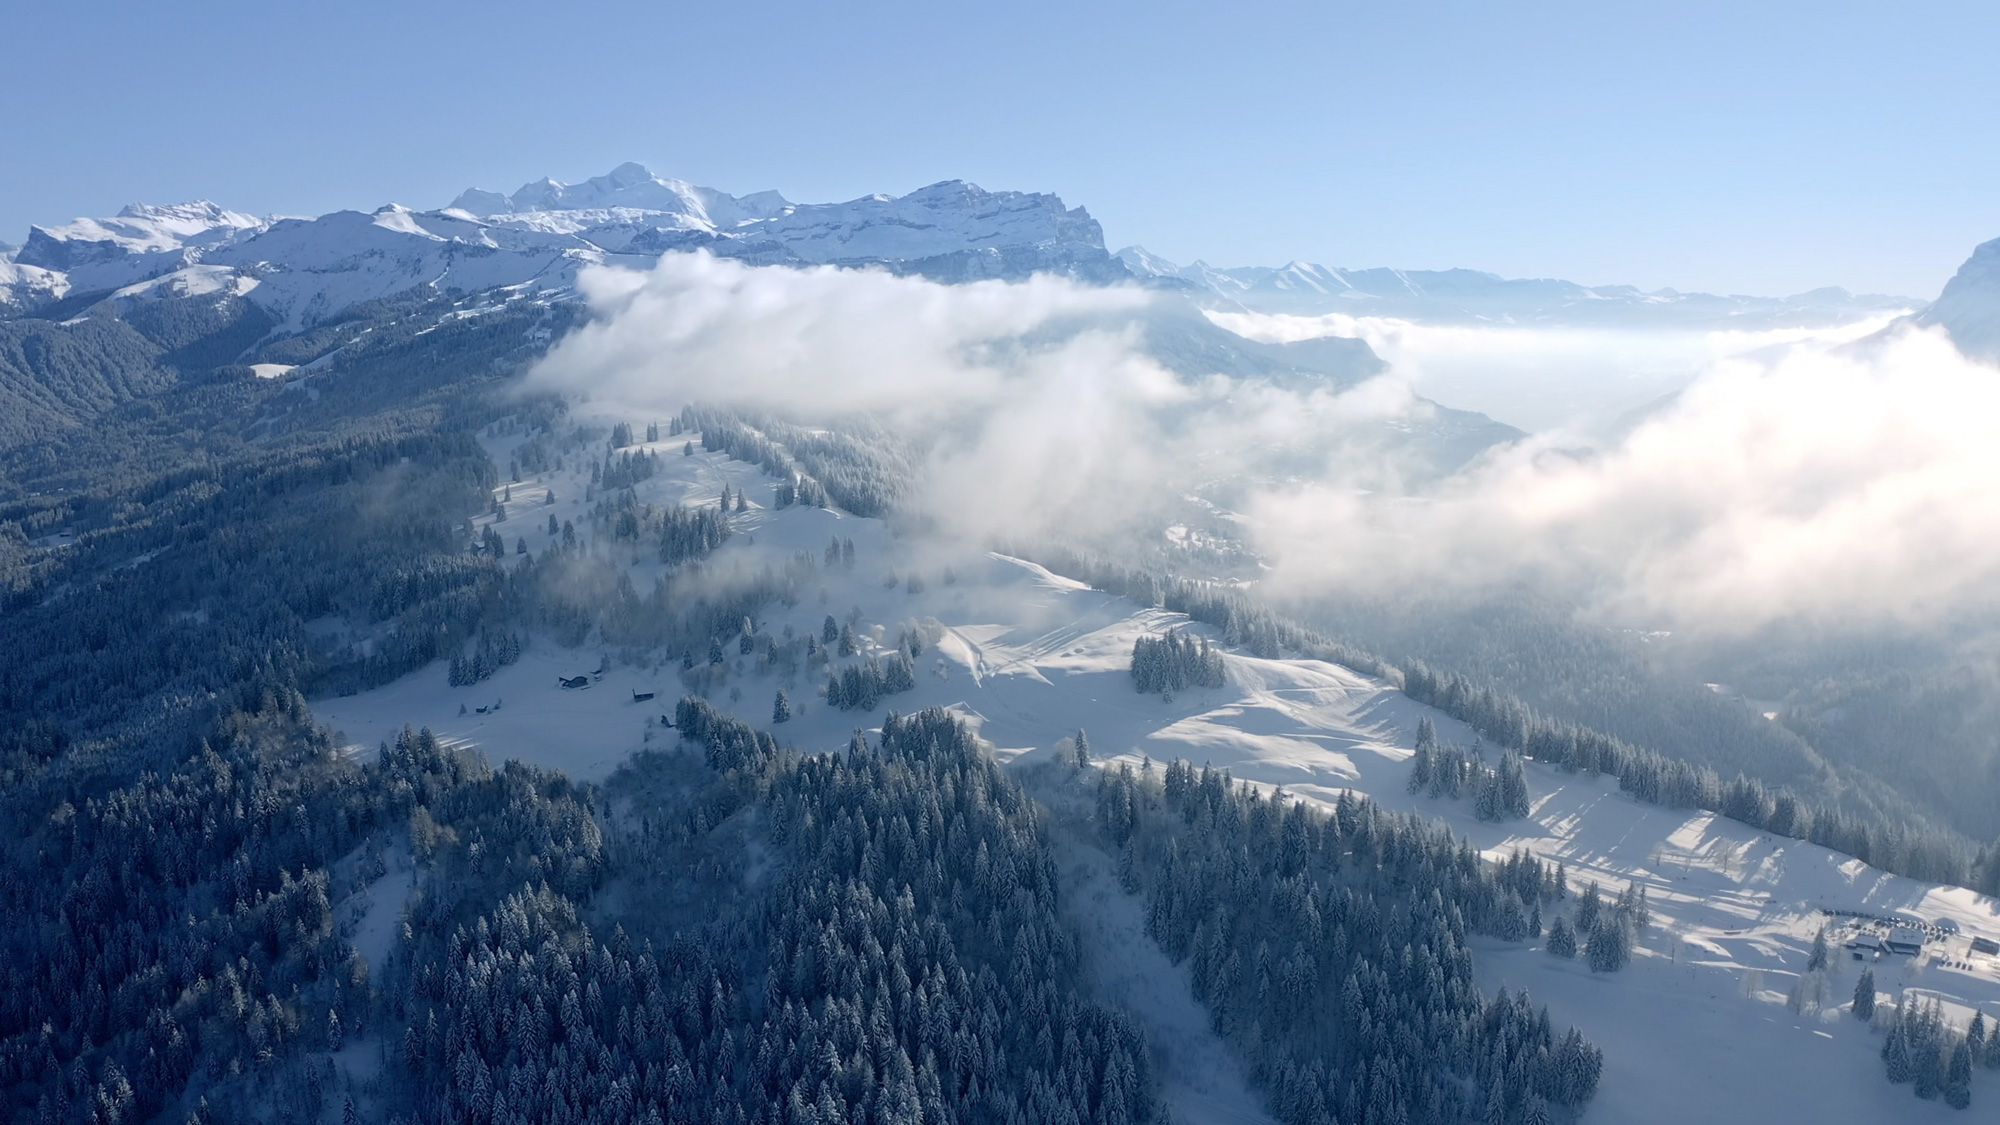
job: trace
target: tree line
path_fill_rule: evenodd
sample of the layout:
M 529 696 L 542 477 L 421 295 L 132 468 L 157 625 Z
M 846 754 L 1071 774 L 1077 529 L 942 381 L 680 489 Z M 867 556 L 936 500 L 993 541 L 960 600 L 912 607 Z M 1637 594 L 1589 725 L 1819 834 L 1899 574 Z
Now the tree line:
M 1859 858 L 1880 869 L 1928 881 L 1961 885 L 1989 894 L 2000 890 L 2000 845 L 1980 851 L 1949 831 L 1868 819 L 1826 804 L 1808 804 L 1787 789 L 1774 790 L 1741 775 L 1725 785 L 1713 770 L 1638 747 L 1586 727 L 1548 719 L 1518 699 L 1478 685 L 1458 674 L 1437 672 L 1416 661 L 1404 671 L 1404 691 L 1412 697 L 1458 719 L 1503 746 L 1567 771 L 1615 776 L 1622 790 L 1648 803 L 1674 807 L 1702 808 L 1777 835 L 1809 841 Z
M 1546 882 L 1539 866 L 1497 871 L 1440 828 L 1388 813 L 1367 799 L 1344 792 L 1331 812 L 1321 813 L 1279 791 L 1266 795 L 1218 770 L 1176 762 L 1157 772 L 1150 762 L 1101 772 L 1097 823 L 1119 858 L 1121 877 L 1145 902 L 1149 931 L 1174 961 L 1185 965 L 1214 1028 L 1242 1052 L 1277 1117 L 1288 1125 L 1432 1121 L 1540 1122 L 1583 1106 L 1597 1089 L 1602 1054 L 1573 1028 L 1559 1033 L 1524 993 L 1485 998 L 1473 978 L 1468 936 L 1480 932 L 1520 941 Z

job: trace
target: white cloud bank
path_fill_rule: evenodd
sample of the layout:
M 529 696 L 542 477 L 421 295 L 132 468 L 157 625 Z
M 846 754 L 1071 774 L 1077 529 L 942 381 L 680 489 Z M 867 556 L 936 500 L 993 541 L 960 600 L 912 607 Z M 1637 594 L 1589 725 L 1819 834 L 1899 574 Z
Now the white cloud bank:
M 2000 549 L 2000 371 L 1968 361 L 1937 331 L 1903 331 L 1886 339 L 1843 348 L 1808 340 L 1766 357 L 1724 360 L 1610 449 L 1566 452 L 1556 438 L 1538 437 L 1507 449 L 1427 498 L 1368 504 L 1337 488 L 1308 487 L 1263 497 L 1250 521 L 1290 589 L 1397 582 L 1464 586 L 1541 577 L 1609 609 L 1659 622 L 1743 629 L 1780 617 L 1924 621 L 1995 601 Z
M 1358 467 L 1335 456 L 1301 478 L 1253 489 L 1241 506 L 1249 540 L 1271 562 L 1270 583 L 1292 593 L 1337 586 L 1384 592 L 1540 580 L 1610 611 L 1661 623 L 1745 627 L 1787 615 L 1927 619 L 1991 600 L 2000 556 L 2000 371 L 1967 362 L 1936 332 L 1910 331 L 1856 346 L 1818 332 L 1737 342 L 1673 402 L 1609 447 L 1577 452 L 1572 439 L 1544 434 L 1503 450 L 1420 496 L 1361 491 Z M 1425 408 L 1398 372 L 1341 395 L 1224 380 L 1179 381 L 1142 353 L 1131 322 L 1153 298 L 1140 290 L 1090 288 L 1054 278 L 949 286 L 872 271 L 751 267 L 702 255 L 669 255 L 652 271 L 590 270 L 582 282 L 598 319 L 558 344 L 530 380 L 657 415 L 694 400 L 778 408 L 808 419 L 863 412 L 939 435 L 916 502 L 944 530 L 969 537 L 1145 531 L 1143 515 L 1189 489 L 1247 471 L 1274 448 L 1339 447 L 1327 435 L 1353 423 L 1420 419 Z
M 1015 345 L 1022 336 L 1069 322 L 1108 319 L 1140 310 L 1149 297 L 1139 290 L 1091 288 L 1052 277 L 951 286 L 874 271 L 755 267 L 694 253 L 666 256 L 652 271 L 592 270 L 581 279 L 597 319 L 562 341 L 529 377 L 535 385 L 590 393 L 595 400 L 661 413 L 697 401 L 775 409 L 809 420 L 866 412 L 911 432 L 944 434 L 921 481 L 919 503 L 947 529 L 966 534 L 1040 534 L 1075 520 L 1098 522 L 1118 517 L 1112 498 L 1166 472 L 1160 458 L 1171 455 L 1157 428 L 1161 413 L 1200 396 L 1137 351 L 1128 332 L 1101 328 L 1059 334 L 1045 347 Z
M 1560 430 L 1599 436 L 1608 434 L 1631 412 L 1688 386 L 1718 364 L 1791 345 L 1847 343 L 1881 331 L 1900 314 L 1888 313 L 1829 327 L 1714 330 L 1695 327 L 1619 327 L 1426 324 L 1395 318 L 1332 314 L 1309 316 L 1247 312 L 1212 312 L 1209 319 L 1230 331 L 1265 342 L 1287 342 L 1331 335 L 1363 339 L 1421 394 L 1459 408 L 1479 411 L 1533 433 Z

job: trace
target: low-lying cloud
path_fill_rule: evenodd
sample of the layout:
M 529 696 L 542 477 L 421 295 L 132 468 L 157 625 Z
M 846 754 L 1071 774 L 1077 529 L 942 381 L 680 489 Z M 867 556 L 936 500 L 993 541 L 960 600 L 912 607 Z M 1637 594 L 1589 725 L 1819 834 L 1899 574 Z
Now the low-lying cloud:
M 1324 485 L 1265 495 L 1251 513 L 1259 544 L 1274 557 L 1281 583 L 1296 591 L 1336 585 L 1383 588 L 1385 581 L 1463 588 L 1539 578 L 1629 618 L 1731 630 L 1789 617 L 1814 617 L 1863 624 L 1884 620 L 1927 621 L 1992 599 L 2000 570 L 2000 372 L 1965 360 L 1941 332 L 1909 331 L 1856 347 L 1800 342 L 1772 356 L 1724 360 L 1608 449 L 1572 449 L 1548 434 L 1516 444 L 1425 497 L 1379 504 Z
M 598 319 L 562 341 L 535 375 L 542 380 L 591 388 L 610 396 L 646 402 L 706 399 L 810 413 L 867 412 L 920 421 L 967 403 L 1001 401 L 1033 372 L 982 352 L 984 345 L 1014 338 L 1063 317 L 1129 310 L 1144 302 L 1138 291 L 1081 287 L 1060 278 L 1038 277 L 1019 285 L 990 282 L 951 287 L 872 270 L 760 268 L 700 253 L 667 255 L 650 271 L 605 268 L 584 271 L 579 284 Z
M 1118 518 L 1118 496 L 1162 475 L 1170 452 L 1159 427 L 1167 412 L 1201 397 L 1142 354 L 1118 318 L 1142 309 L 1149 297 L 1139 290 L 1085 287 L 1055 277 L 949 286 L 879 271 L 753 267 L 703 254 L 668 255 L 651 271 L 588 270 L 581 281 L 597 319 L 561 342 L 530 376 L 531 382 L 658 415 L 695 400 L 770 410 L 809 420 L 866 413 L 909 434 L 934 439 L 916 501 L 939 526 L 962 534 L 1041 534 L 1072 520 L 1093 525 Z M 1022 340 L 1066 324 L 1091 324 L 1031 347 Z
M 1330 335 L 1363 339 L 1421 394 L 1459 408 L 1479 411 L 1530 432 L 1564 431 L 1597 438 L 1614 435 L 1632 412 L 1684 388 L 1719 364 L 1793 345 L 1838 345 L 1863 338 L 1885 329 L 1899 314 L 1883 314 L 1832 326 L 1725 330 L 1698 326 L 1533 326 L 1498 324 L 1429 324 L 1388 317 L 1359 317 L 1336 313 L 1317 316 L 1219 311 L 1208 314 L 1215 324 L 1249 338 L 1267 342 L 1288 342 Z
M 1589 446 L 1557 430 L 1499 449 L 1442 483 L 1399 489 L 1337 436 L 1361 424 L 1380 432 L 1422 425 L 1430 408 L 1412 393 L 1412 361 L 1390 346 L 1391 373 L 1347 392 L 1222 378 L 1178 379 L 1146 355 L 1135 321 L 1155 297 L 1141 290 L 1092 288 L 1053 278 L 950 286 L 873 271 L 753 267 L 700 255 L 669 255 L 653 271 L 590 270 L 583 282 L 597 319 L 559 344 L 530 379 L 657 416 L 694 400 L 776 409 L 809 421 L 862 412 L 933 439 L 914 503 L 943 532 L 970 538 L 1137 534 L 1158 545 L 1162 528 L 1147 521 L 1191 491 L 1227 492 L 1272 587 L 1291 595 L 1323 590 L 1477 592 L 1496 585 L 1539 581 L 1608 613 L 1658 624 L 1745 627 L 1788 616 L 1929 621 L 1991 598 L 2000 559 L 2000 372 L 1964 360 L 1939 332 L 1910 330 L 1852 345 L 1862 327 L 1727 341 L 1680 393 L 1616 440 Z M 1302 471 L 1271 472 L 1273 450 L 1311 451 Z M 1237 326 L 1271 337 L 1272 324 Z

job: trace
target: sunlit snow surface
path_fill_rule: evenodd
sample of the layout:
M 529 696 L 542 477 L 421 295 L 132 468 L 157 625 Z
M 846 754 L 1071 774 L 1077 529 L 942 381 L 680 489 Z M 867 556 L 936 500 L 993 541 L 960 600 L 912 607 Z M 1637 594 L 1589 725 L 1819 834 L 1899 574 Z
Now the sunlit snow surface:
M 1170 703 L 1134 692 L 1127 669 L 1134 638 L 1185 622 L 1181 617 L 1093 591 L 1017 558 L 927 547 L 893 538 L 881 522 L 816 509 L 767 510 L 771 482 L 752 466 L 703 452 L 682 456 L 683 435 L 645 447 L 661 454 L 662 473 L 636 488 L 642 502 L 714 503 L 723 485 L 748 491 L 754 510 L 734 517 L 737 534 L 709 562 L 713 570 L 774 564 L 800 551 L 822 552 L 830 535 L 855 541 L 855 569 L 823 568 L 795 607 L 773 606 L 756 622 L 760 632 L 817 629 L 827 614 L 885 628 L 875 650 L 894 645 L 900 623 L 931 616 L 948 627 L 944 641 L 918 661 L 918 687 L 871 713 L 837 711 L 813 695 L 825 673 L 804 673 L 787 685 L 796 718 L 772 730 L 801 750 L 843 747 L 854 729 L 878 727 L 884 711 L 948 705 L 976 720 L 1003 759 L 1039 760 L 1082 727 L 1100 761 L 1191 759 L 1320 803 L 1351 787 L 1392 808 L 1438 819 L 1496 859 L 1521 847 L 1615 893 L 1634 878 L 1646 887 L 1654 919 L 1630 968 L 1610 976 L 1546 955 L 1539 943 L 1480 942 L 1479 974 L 1489 987 L 1528 988 L 1560 1024 L 1574 1022 L 1606 1049 L 1604 1083 L 1586 1118 L 1604 1122 L 1969 1120 L 1888 1083 L 1876 1053 L 1882 1040 L 1845 1014 L 1861 965 L 1838 947 L 1822 1011 L 1794 1012 L 1786 1003 L 1826 907 L 1955 919 L 1965 932 L 2000 936 L 1994 900 L 1882 873 L 1841 855 L 1703 813 L 1641 805 L 1606 781 L 1530 764 L 1533 816 L 1503 825 L 1476 821 L 1470 804 L 1404 793 L 1417 722 L 1428 714 L 1444 739 L 1474 743 L 1472 731 L 1371 678 L 1323 662 L 1229 656 L 1227 687 L 1180 694 Z M 563 649 L 538 636 L 517 663 L 476 686 L 449 688 L 443 662 L 363 695 L 315 701 L 315 713 L 363 753 L 410 723 L 478 746 L 495 761 L 516 758 L 601 780 L 635 749 L 677 745 L 661 720 L 681 694 L 679 653 L 654 655 L 644 667 L 619 662 L 587 690 L 561 690 L 556 679 L 596 670 L 605 648 Z M 1924 957 L 1870 961 L 1886 1000 L 1910 987 L 1943 997 L 1965 1019 L 1974 1006 L 2000 1018 L 2000 962 L 1972 956 L 1972 971 L 1946 967 L 1933 944 Z M 550 512 L 586 531 L 586 474 L 569 473 L 515 483 L 503 536 L 545 550 Z M 1255 1112 L 1227 1076 L 1175 1081 L 1177 1114 L 1188 1121 L 1242 1121 Z M 1157 996 L 1136 987 L 1125 967 L 1109 983 L 1157 1009 L 1145 1018 L 1157 1038 L 1185 1024 L 1182 975 L 1157 957 L 1136 956 L 1161 977 Z M 1077 892 L 1096 906 L 1099 947 L 1141 936 L 1115 883 L 1079 859 Z M 779 680 L 748 670 L 714 693 L 713 702 L 766 727 Z M 1184 1066 L 1217 1057 L 1195 1023 L 1177 1050 Z M 2000 1098 L 2000 1078 L 1976 1072 L 1973 1111 Z M 641 592 L 663 568 L 643 557 L 630 570 Z M 518 437 L 487 441 L 502 467 Z M 1964 937 L 1949 945 L 1951 960 L 1966 960 Z

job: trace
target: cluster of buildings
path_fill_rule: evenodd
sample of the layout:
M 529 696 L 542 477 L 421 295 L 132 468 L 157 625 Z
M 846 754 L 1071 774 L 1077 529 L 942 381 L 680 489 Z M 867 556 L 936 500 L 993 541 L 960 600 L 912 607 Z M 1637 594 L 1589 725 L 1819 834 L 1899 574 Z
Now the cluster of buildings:
M 1873 915 L 1855 911 L 1826 909 L 1824 913 L 1848 919 L 1851 935 L 1844 944 L 1856 960 L 1871 956 L 1896 955 L 1915 956 L 1921 953 L 1927 943 L 1948 941 L 1961 936 L 1959 924 L 1953 919 L 1928 920 L 1908 915 L 1892 916 Z M 1965 957 L 1976 955 L 2000 957 L 2000 940 L 1978 935 L 1968 935 Z

